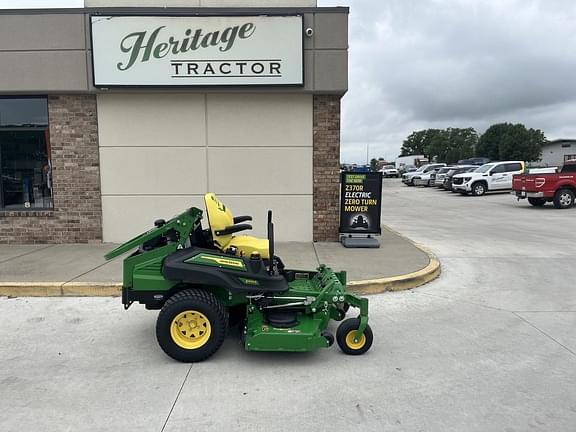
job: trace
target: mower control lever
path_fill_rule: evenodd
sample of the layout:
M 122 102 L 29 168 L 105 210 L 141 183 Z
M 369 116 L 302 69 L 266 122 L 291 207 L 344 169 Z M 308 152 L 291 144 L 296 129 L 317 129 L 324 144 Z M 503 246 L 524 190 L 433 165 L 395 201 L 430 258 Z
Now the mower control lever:
M 240 231 L 249 230 L 253 227 L 249 224 L 235 224 L 237 225 L 228 226 L 224 229 L 215 231 L 216 236 L 227 235 L 232 234 Z
M 239 223 L 248 221 L 252 221 L 252 217 L 250 216 L 237 216 L 233 218 L 234 225 Z
M 269 248 L 269 267 L 268 271 L 270 275 L 275 274 L 274 257 L 274 226 L 272 220 L 272 211 L 268 209 L 267 222 L 267 233 Z

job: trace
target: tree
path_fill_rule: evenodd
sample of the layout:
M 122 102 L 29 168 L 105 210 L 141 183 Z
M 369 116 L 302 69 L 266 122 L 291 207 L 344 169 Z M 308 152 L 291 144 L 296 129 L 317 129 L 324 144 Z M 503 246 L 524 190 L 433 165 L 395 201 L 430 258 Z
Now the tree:
M 478 144 L 476 151 L 476 155 L 479 157 L 485 157 L 493 160 L 497 160 L 500 158 L 499 153 L 500 144 L 506 134 L 509 124 L 505 123 L 495 124 L 489 127 L 480 138 Z
M 474 153 L 474 150 L 478 143 L 478 135 L 474 128 L 468 127 L 470 128 L 449 128 L 446 130 L 447 140 L 446 152 L 441 160 L 449 164 L 453 164 L 462 159 L 466 159 L 472 157 Z
M 423 154 L 430 160 L 434 160 L 443 161 L 449 163 L 454 163 L 461 159 L 470 158 L 473 154 L 479 137 L 473 128 L 449 128 L 444 130 L 434 129 L 430 129 L 412 132 L 404 142 L 401 151 L 402 156 L 406 155 Z
M 522 124 L 501 123 L 490 126 L 481 137 L 477 149 L 477 155 L 495 160 L 512 160 L 535 161 L 540 159 L 543 145 L 546 140 L 544 133 L 540 130 L 532 128 L 528 129 Z
M 379 170 L 379 164 L 377 159 L 373 158 L 372 158 L 370 162 L 370 170 L 374 172 Z
M 437 140 L 441 131 L 437 129 L 425 129 L 427 130 L 413 131 L 404 141 L 401 150 L 401 156 L 414 155 L 422 155 L 429 156 L 430 149 L 434 140 Z

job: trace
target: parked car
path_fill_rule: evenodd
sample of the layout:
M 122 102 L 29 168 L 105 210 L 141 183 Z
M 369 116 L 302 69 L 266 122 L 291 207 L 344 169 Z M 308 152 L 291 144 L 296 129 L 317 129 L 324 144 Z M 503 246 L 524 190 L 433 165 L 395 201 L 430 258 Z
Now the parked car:
M 419 168 L 415 171 L 403 174 L 402 178 L 402 182 L 409 186 L 413 186 L 415 185 L 414 181 L 422 175 L 428 173 L 428 172 L 437 168 L 445 166 L 447 164 L 439 163 L 434 164 L 430 164 L 424 165 Z
M 544 205 L 548 202 L 553 202 L 554 206 L 559 209 L 564 209 L 572 207 L 575 203 L 576 187 L 576 161 L 565 162 L 560 173 L 537 173 L 519 174 L 513 176 L 513 190 L 518 199 L 523 199 L 527 198 L 531 205 L 539 207 Z
M 439 166 L 426 172 L 414 177 L 414 185 L 416 186 L 420 186 L 429 187 L 434 177 L 438 171 L 444 168 L 445 167 Z
M 466 195 L 470 193 L 474 196 L 482 196 L 487 192 L 508 190 L 512 189 L 512 181 L 513 175 L 524 173 L 525 163 L 521 161 L 503 161 L 501 162 L 496 162 L 483 165 L 472 172 L 457 174 L 453 176 L 452 183 L 452 189 Z
M 356 166 L 351 168 L 351 172 L 355 172 L 364 173 L 370 172 L 371 170 L 369 166 L 364 165 L 362 166 Z
M 403 165 L 398 169 L 399 171 L 400 176 L 408 172 L 413 172 L 417 170 L 418 168 L 414 166 L 410 165 Z
M 380 171 L 381 173 L 384 178 L 393 177 L 397 178 L 401 175 L 394 165 L 386 165 Z
M 442 187 L 443 182 L 446 175 L 451 169 L 456 168 L 453 166 L 447 166 L 440 168 L 437 172 L 433 172 L 430 176 L 430 183 L 429 181 L 430 186 Z
M 458 165 L 470 165 L 481 166 L 488 163 L 492 162 L 489 158 L 479 157 L 475 157 L 477 158 L 472 158 L 461 160 L 458 161 Z
M 446 174 L 443 180 L 442 188 L 449 191 L 456 192 L 452 188 L 452 180 L 454 175 L 462 173 L 471 172 L 475 171 L 479 166 L 456 166 L 449 170 Z

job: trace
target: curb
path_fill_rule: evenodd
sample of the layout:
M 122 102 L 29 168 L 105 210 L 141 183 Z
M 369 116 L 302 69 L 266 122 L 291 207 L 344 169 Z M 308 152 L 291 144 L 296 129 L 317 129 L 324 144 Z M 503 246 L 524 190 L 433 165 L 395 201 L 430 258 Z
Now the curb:
M 376 279 L 357 281 L 351 281 L 347 283 L 348 288 L 354 293 L 366 295 L 375 294 L 391 291 L 398 291 L 416 288 L 432 281 L 440 276 L 441 272 L 441 265 L 439 260 L 432 252 L 422 245 L 415 242 L 396 231 L 386 226 L 382 226 L 386 229 L 409 242 L 428 256 L 429 262 L 427 266 L 417 271 L 407 274 Z
M 0 282 L 0 296 L 15 297 L 116 297 L 121 295 L 122 283 L 113 282 L 107 283 L 79 282 Z M 356 281 L 350 281 L 347 285 L 351 292 L 364 295 L 375 294 L 391 291 L 409 290 L 425 284 L 437 278 L 441 273 L 441 266 L 438 259 L 433 253 L 423 246 L 414 242 L 410 239 L 386 226 L 383 227 L 404 239 L 429 256 L 429 262 L 427 266 L 417 271 L 402 275 L 376 279 Z
M 93 297 L 110 296 L 115 297 L 121 295 L 122 283 L 115 283 L 69 282 L 0 282 L 0 296 L 13 297 Z

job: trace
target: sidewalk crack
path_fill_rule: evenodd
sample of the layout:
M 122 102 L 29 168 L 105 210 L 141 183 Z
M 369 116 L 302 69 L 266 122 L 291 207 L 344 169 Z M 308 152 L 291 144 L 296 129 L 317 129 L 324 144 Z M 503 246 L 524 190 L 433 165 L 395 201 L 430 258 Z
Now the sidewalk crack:
M 320 261 L 316 247 L 316 245 L 314 241 L 313 243 L 312 243 L 315 255 L 317 260 L 318 266 L 320 266 Z
M 12 260 L 42 251 L 53 247 L 57 245 L 48 245 L 46 246 L 41 248 L 35 249 L 31 251 L 23 253 L 19 255 L 0 261 L 0 264 L 2 264 Z
M 521 320 L 542 334 L 547 337 L 573 355 L 576 356 L 576 352 L 575 352 L 548 334 L 517 313 L 515 312 L 511 312 Z
M 176 404 L 178 400 L 192 368 L 193 364 L 190 364 L 190 366 L 183 381 L 181 386 L 173 403 L 166 419 L 160 432 L 164 432 L 170 417 Z
M 65 285 L 83 276 L 100 268 L 110 263 L 107 261 L 95 267 L 90 269 L 85 272 L 75 276 L 71 279 L 67 281 L 66 281 L 62 284 Z

